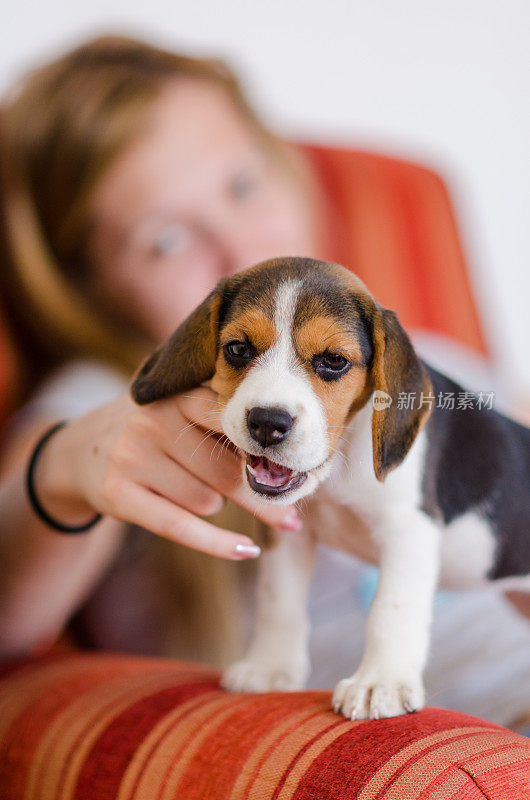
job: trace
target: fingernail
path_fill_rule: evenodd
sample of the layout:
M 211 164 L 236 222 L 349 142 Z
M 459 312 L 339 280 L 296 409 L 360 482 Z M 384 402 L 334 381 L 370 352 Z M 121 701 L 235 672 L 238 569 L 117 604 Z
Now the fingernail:
M 279 527 L 282 529 L 295 531 L 300 530 L 302 526 L 302 521 L 294 513 L 290 512 L 284 518 L 282 522 Z
M 250 545 L 238 544 L 235 548 L 235 553 L 244 558 L 256 557 L 260 555 L 261 551 L 260 547 L 256 545 Z

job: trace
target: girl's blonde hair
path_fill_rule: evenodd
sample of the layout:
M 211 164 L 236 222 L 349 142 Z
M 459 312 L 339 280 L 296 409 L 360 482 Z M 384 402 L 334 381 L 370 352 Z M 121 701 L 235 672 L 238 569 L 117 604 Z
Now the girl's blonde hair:
M 90 301 L 84 288 L 91 277 L 84 253 L 89 224 L 88 205 L 93 189 L 112 161 L 147 123 L 151 104 L 166 81 L 180 77 L 191 77 L 214 82 L 224 89 L 248 122 L 272 143 L 275 139 L 261 124 L 245 99 L 239 83 L 223 61 L 174 54 L 140 41 L 119 37 L 102 37 L 87 42 L 53 62 L 33 71 L 13 90 L 0 110 L 0 202 L 4 218 L 0 225 L 0 256 L 2 260 L 1 300 L 15 338 L 24 343 L 22 359 L 32 361 L 31 379 L 34 383 L 59 362 L 78 356 L 99 357 L 130 375 L 151 345 L 117 325 L 109 314 Z
M 147 123 L 150 106 L 166 81 L 182 76 L 212 81 L 225 90 L 248 122 L 273 146 L 276 140 L 261 124 L 245 99 L 238 81 L 223 61 L 174 54 L 140 41 L 116 36 L 93 39 L 54 61 L 31 72 L 7 97 L 0 111 L 0 248 L 1 270 L 0 303 L 17 356 L 19 376 L 16 401 L 6 395 L 0 399 L 5 406 L 20 405 L 30 396 L 37 383 L 59 364 L 73 358 L 97 358 L 129 377 L 154 344 L 123 327 L 93 300 L 85 288 L 90 282 L 90 266 L 84 254 L 89 229 L 88 208 L 92 192 L 111 162 Z M 168 564 L 168 550 L 174 563 L 169 572 L 169 586 L 178 584 L 179 602 L 174 615 L 183 614 L 177 637 L 184 641 L 183 630 L 187 625 L 189 636 L 186 655 L 220 663 L 228 660 L 239 646 L 235 628 L 235 569 L 243 568 L 152 537 L 154 549 L 164 553 L 159 560 L 160 570 Z

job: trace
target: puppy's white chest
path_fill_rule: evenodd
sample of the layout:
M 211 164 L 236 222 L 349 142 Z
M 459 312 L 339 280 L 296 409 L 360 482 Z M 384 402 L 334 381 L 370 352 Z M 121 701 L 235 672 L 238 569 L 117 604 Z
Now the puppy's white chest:
M 385 503 L 383 487 L 376 479 L 373 470 L 371 437 L 365 433 L 361 426 L 357 426 L 356 436 L 349 440 L 345 437 L 344 447 L 336 457 L 332 471 L 329 477 L 307 501 L 308 505 L 306 517 L 318 541 L 328 546 L 348 552 L 364 560 L 377 564 L 378 550 L 372 535 L 375 520 Z

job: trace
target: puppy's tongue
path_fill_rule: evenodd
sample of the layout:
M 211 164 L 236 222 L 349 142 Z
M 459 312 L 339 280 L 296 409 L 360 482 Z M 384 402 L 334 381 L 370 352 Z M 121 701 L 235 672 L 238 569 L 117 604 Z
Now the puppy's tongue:
M 298 474 L 293 470 L 289 468 L 271 461 L 265 457 L 261 456 L 254 456 L 249 454 L 247 457 L 247 468 L 257 482 L 266 486 L 279 487 L 286 485 L 292 478 Z

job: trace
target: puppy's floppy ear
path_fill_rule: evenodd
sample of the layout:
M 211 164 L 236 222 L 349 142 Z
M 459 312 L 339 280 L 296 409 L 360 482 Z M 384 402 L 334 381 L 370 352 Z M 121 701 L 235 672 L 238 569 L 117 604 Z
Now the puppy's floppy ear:
M 400 324 L 396 314 L 392 311 L 377 306 L 373 320 L 373 339 L 374 351 L 372 365 L 372 378 L 374 389 L 390 396 L 391 403 L 379 409 L 374 406 L 372 420 L 373 460 L 375 473 L 378 480 L 383 481 L 387 473 L 402 462 L 410 449 L 422 425 L 428 417 L 431 409 L 429 403 L 421 403 L 421 392 L 425 396 L 432 392 L 432 385 L 428 374 L 417 355 L 406 333 Z M 407 403 L 399 403 L 399 393 L 411 394 L 414 401 L 409 409 Z
M 220 309 L 227 279 L 223 279 L 207 297 L 176 330 L 167 341 L 152 354 L 140 367 L 133 380 L 130 393 L 137 404 L 144 405 L 195 387 L 214 376 L 217 353 L 218 329 Z

